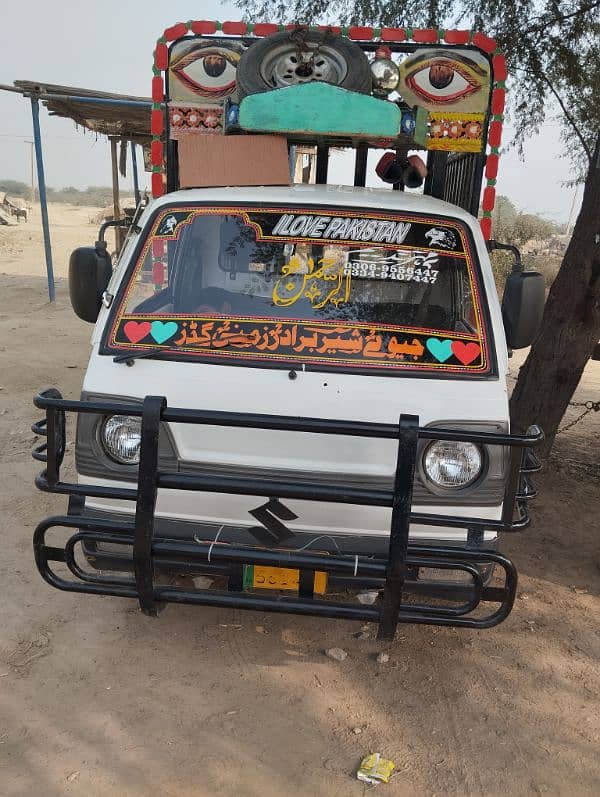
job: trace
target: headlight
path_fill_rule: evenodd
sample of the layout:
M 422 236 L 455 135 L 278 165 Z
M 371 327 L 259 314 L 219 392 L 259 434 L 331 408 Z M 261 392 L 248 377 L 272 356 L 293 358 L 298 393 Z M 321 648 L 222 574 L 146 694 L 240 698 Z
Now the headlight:
M 119 463 L 132 465 L 139 464 L 140 458 L 141 432 L 141 418 L 121 415 L 113 415 L 105 419 L 102 425 L 100 434 L 101 442 L 108 456 Z
M 444 488 L 463 488 L 475 482 L 481 474 L 483 467 L 483 455 L 481 449 L 473 443 L 444 441 L 433 441 L 425 450 L 423 457 L 423 465 L 426 476 L 434 485 Z

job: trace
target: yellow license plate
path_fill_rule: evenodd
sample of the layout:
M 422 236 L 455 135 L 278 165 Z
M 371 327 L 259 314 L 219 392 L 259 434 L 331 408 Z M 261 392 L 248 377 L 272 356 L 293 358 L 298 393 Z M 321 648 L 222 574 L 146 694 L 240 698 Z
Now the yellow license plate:
M 293 569 L 254 565 L 255 566 L 247 566 L 244 580 L 246 588 L 270 589 L 279 590 L 292 590 L 297 592 L 299 587 L 299 570 Z M 327 572 L 316 571 L 314 577 L 314 592 L 317 594 L 325 594 L 327 585 Z

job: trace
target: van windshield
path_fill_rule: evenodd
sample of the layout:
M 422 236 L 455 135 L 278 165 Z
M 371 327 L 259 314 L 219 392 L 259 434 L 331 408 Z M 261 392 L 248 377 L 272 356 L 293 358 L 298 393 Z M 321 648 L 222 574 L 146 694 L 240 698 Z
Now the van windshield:
M 490 369 L 472 248 L 463 226 L 455 220 L 341 209 L 189 207 L 165 209 L 158 214 L 123 293 L 107 342 L 110 350 L 164 347 L 165 353 L 198 357 L 210 362 L 250 361 L 266 365 L 377 368 L 421 368 L 480 372 Z

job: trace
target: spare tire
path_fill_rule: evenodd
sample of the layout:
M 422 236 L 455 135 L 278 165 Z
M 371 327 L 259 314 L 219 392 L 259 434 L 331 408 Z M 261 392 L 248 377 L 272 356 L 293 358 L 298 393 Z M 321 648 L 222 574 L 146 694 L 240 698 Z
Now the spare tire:
M 309 31 L 301 29 L 294 31 L 284 31 L 253 42 L 242 55 L 238 64 L 236 77 L 240 101 L 245 96 L 297 84 L 315 81 L 331 83 L 342 88 L 362 93 L 371 93 L 371 76 L 370 63 L 358 44 L 345 38 L 323 31 Z

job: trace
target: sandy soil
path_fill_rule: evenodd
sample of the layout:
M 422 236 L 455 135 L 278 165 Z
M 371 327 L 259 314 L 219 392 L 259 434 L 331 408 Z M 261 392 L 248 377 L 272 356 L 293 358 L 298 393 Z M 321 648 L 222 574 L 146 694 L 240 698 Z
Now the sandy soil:
M 35 220 L 18 228 L 0 228 L 0 527 L 3 551 L 0 561 L 0 794 L 4 797 L 71 795 L 117 797 L 236 795 L 252 797 L 364 795 L 367 788 L 352 778 L 362 754 L 378 750 L 397 761 L 393 782 L 378 787 L 382 795 L 597 795 L 600 791 L 600 639 L 598 631 L 600 600 L 598 413 L 559 438 L 556 455 L 539 481 L 541 489 L 530 531 L 504 545 L 521 572 L 518 603 L 508 620 L 494 631 L 480 632 L 405 626 L 391 645 L 354 637 L 360 626 L 346 622 L 172 606 L 156 621 L 142 616 L 133 601 L 55 592 L 40 579 L 32 558 L 31 533 L 41 517 L 66 510 L 66 499 L 37 493 L 32 483 L 37 464 L 30 459 L 33 392 L 57 384 L 65 395 L 78 396 L 92 328 L 76 319 L 69 306 L 65 276 L 70 248 L 94 241 L 95 228 L 87 225 L 89 210 L 51 207 L 56 274 L 60 277 L 56 304 L 47 304 L 41 233 Z M 591 363 L 576 397 L 580 400 L 600 398 L 600 363 Z M 349 651 L 342 664 L 324 657 L 324 648 L 336 646 Z M 391 655 L 387 665 L 375 662 L 380 649 Z

